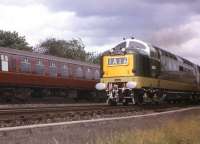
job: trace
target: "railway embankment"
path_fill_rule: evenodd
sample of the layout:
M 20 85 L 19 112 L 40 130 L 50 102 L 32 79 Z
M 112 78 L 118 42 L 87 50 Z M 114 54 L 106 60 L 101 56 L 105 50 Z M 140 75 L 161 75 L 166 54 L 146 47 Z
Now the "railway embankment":
M 196 116 L 200 114 L 200 107 L 195 106 L 197 107 L 183 108 L 177 110 L 173 110 L 161 112 L 157 112 L 139 115 L 129 116 L 124 117 L 106 118 L 87 120 L 67 122 L 46 124 L 42 124 L 26 126 L 7 128 L 0 128 L 0 143 L 3 144 L 41 144 L 45 143 L 52 144 L 74 144 L 95 143 L 97 139 L 101 138 L 105 139 L 111 136 L 116 133 L 123 133 L 129 131 L 146 130 L 154 128 L 158 128 L 162 126 L 167 122 L 172 120 L 177 121 L 193 116 Z

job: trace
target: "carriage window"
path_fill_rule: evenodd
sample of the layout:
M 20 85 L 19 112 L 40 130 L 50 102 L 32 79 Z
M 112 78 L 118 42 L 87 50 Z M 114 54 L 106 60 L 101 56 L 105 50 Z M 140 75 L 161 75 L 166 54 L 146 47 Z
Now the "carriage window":
M 29 63 L 29 59 L 28 58 L 24 58 L 23 61 L 25 63 Z
M 42 59 L 38 59 L 37 64 L 38 65 L 43 65 Z
M 36 73 L 42 75 L 44 74 L 44 70 L 45 70 L 43 65 L 36 65 Z
M 21 68 L 21 72 L 27 72 L 27 73 L 31 71 L 31 64 L 29 58 L 25 57 L 21 59 L 21 63 L 20 68 Z
M 1 55 L 1 61 L 8 61 L 8 56 L 4 55 Z
M 67 69 L 68 68 L 67 65 L 63 65 L 62 67 L 63 69 Z
M 86 79 L 92 79 L 93 77 L 93 76 L 92 72 L 90 68 L 89 67 L 86 71 Z
M 50 62 L 49 65 L 51 67 L 56 67 L 55 63 L 54 62 Z
M 61 76 L 64 77 L 68 77 L 69 76 L 69 72 L 68 67 L 65 63 L 63 66 L 62 64 L 61 71 Z
M 37 63 L 36 64 L 36 74 L 43 75 L 45 70 L 45 68 L 43 64 L 42 59 L 38 59 Z
M 98 70 L 95 70 L 95 80 L 98 80 L 100 78 L 100 74 Z
M 57 75 L 57 70 L 55 62 L 51 62 L 53 61 L 49 62 L 49 75 L 53 77 L 56 77 Z
M 183 72 L 183 67 L 181 65 L 179 68 L 180 69 L 178 70 Z
M 75 76 L 79 78 L 82 78 L 83 76 L 83 71 L 81 67 L 77 67 L 76 69 Z
M 8 71 L 9 67 L 8 69 L 8 56 L 6 55 L 1 55 L 0 61 L 0 65 L 1 71 Z

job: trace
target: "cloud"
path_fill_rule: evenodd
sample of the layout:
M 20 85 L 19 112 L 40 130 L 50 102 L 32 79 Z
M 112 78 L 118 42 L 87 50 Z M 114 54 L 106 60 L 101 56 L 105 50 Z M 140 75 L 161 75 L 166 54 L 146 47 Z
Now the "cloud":
M 52 12 L 45 6 L 41 4 L 23 5 L 23 7 L 18 3 L 11 5 L 5 5 L 0 4 L 0 28 L 4 30 L 15 31 L 19 32 L 20 35 L 25 35 L 28 42 L 32 45 L 36 45 L 41 41 L 47 38 L 51 37 L 55 37 L 59 39 L 66 39 L 66 40 L 74 38 L 82 38 L 89 51 L 100 51 L 95 48 L 98 47 L 103 47 L 109 43 L 112 38 L 106 38 L 106 42 L 104 37 L 107 37 L 107 33 L 103 27 L 107 24 L 109 25 L 111 19 L 116 22 L 115 18 L 100 17 L 102 18 L 96 17 L 89 17 L 85 18 L 76 16 L 75 12 L 64 11 Z M 105 48 L 100 48 L 101 50 Z M 109 26 L 112 28 L 112 25 Z
M 195 16 L 191 17 L 187 24 L 180 25 L 180 26 L 162 29 L 152 34 L 153 35 L 149 38 L 151 42 L 152 43 L 162 48 L 175 53 L 176 54 L 180 56 L 182 56 L 196 63 L 199 63 L 200 61 L 200 55 L 198 51 L 199 51 L 200 33 L 199 29 L 200 25 L 200 16 Z
M 0 0 L 0 4 L 2 5 L 9 6 L 24 6 L 37 4 L 41 4 L 45 2 L 47 0 Z
M 173 5 L 177 7 L 177 8 L 184 7 L 188 9 L 188 13 L 198 13 L 199 15 L 200 11 L 199 6 L 200 5 L 200 1 L 198 0 L 150 0 L 152 1 L 146 0 L 141 0 L 144 2 L 155 5 L 155 4 L 158 5 L 166 6 L 167 5 Z
M 34 44 L 38 42 L 38 40 L 43 39 L 47 37 L 54 36 L 58 36 L 56 37 L 62 36 L 64 32 L 63 31 L 65 28 L 65 32 L 70 30 L 70 24 L 66 23 L 74 14 L 69 12 L 63 12 L 53 13 L 48 10 L 45 6 L 36 4 L 34 5 L 30 5 L 22 7 L 16 6 L 0 5 L 0 20 L 1 18 L 0 25 L 1 29 L 6 30 L 16 31 L 20 33 L 21 35 L 25 35 L 28 41 L 32 44 Z M 68 38 L 72 36 L 70 34 L 70 36 Z
M 118 0 L 117 2 L 114 0 L 104 0 L 100 1 L 94 0 L 88 0 L 80 1 L 76 0 L 72 1 L 66 0 L 56 0 L 58 1 L 51 2 L 47 4 L 52 11 L 74 11 L 78 18 L 86 19 L 90 17 L 98 19 L 92 22 L 95 22 L 89 25 L 90 28 L 89 33 L 91 35 L 91 30 L 95 29 L 93 39 L 94 37 L 94 44 L 98 39 L 97 44 L 103 44 L 107 38 L 114 38 L 120 39 L 125 36 L 135 35 L 135 36 L 143 39 L 147 39 L 151 35 L 164 29 L 171 29 L 182 25 L 188 23 L 189 18 L 194 15 L 195 8 L 195 4 L 198 4 L 199 1 L 193 0 L 189 2 L 185 0 L 175 0 L 173 4 L 172 0 L 168 1 L 152 0 L 154 1 L 140 0 Z M 79 24 L 81 28 L 82 24 Z M 95 33 L 97 29 L 98 33 Z
M 152 42 L 153 43 L 162 47 L 172 47 L 181 45 L 181 44 L 191 40 L 192 39 L 196 37 L 197 33 L 193 27 L 191 27 L 191 24 L 185 24 L 187 25 L 182 25 L 177 27 L 165 28 L 164 28 L 159 31 L 157 31 L 151 35 L 151 38 L 150 38 Z
M 199 9 L 200 1 L 196 0 L 171 0 L 167 1 L 161 0 L 108 0 L 83 0 L 85 1 L 75 0 L 71 1 L 67 0 L 23 0 L 19 1 L 13 0 L 0 0 L 0 28 L 7 30 L 16 30 L 21 34 L 26 36 L 28 42 L 34 45 L 40 41 L 50 37 L 55 37 L 61 39 L 69 39 L 79 37 L 82 39 L 85 44 L 88 51 L 102 51 L 111 48 L 125 37 L 135 36 L 137 38 L 152 42 L 177 54 L 182 55 L 195 61 L 198 61 L 197 54 L 192 51 L 197 50 L 198 38 L 200 36 L 199 23 Z

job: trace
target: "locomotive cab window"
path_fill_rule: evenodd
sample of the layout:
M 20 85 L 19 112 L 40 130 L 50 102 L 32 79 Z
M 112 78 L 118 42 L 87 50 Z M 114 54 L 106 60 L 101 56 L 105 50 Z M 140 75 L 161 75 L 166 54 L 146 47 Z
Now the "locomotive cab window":
M 151 57 L 156 58 L 158 59 L 159 57 L 157 52 L 155 51 L 151 51 L 150 54 Z
M 157 47 L 153 46 L 148 46 L 151 47 L 150 54 L 151 57 L 156 59 L 160 59 L 160 53 Z
M 128 49 L 127 47 L 128 50 L 132 50 L 136 52 L 137 53 L 139 53 L 145 55 L 149 55 L 149 46 L 148 48 L 145 44 L 135 41 L 130 41 L 128 45 Z
M 129 42 L 129 46 L 128 47 L 132 49 L 146 49 L 146 48 L 143 44 L 136 42 Z
M 123 42 L 114 47 L 114 49 L 118 50 L 124 48 L 126 48 L 126 42 Z

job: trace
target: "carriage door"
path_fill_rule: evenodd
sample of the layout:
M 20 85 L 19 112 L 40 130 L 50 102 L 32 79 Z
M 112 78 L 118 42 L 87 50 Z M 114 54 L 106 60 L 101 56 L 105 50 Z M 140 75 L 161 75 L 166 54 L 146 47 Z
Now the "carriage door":
M 8 56 L 5 55 L 1 55 L 1 71 L 8 71 Z

